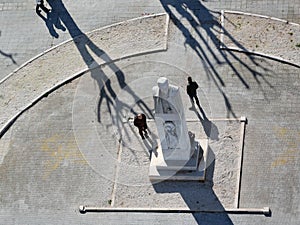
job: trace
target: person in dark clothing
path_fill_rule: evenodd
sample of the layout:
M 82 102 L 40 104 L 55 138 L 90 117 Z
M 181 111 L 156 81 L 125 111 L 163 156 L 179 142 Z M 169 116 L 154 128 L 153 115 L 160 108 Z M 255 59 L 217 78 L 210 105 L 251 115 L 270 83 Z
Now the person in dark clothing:
M 142 139 L 146 139 L 145 138 L 146 135 L 146 138 L 148 136 L 147 129 L 148 129 L 146 121 L 146 116 L 143 114 L 141 113 L 137 115 L 134 119 L 134 125 L 139 129 L 139 133 Z M 144 133 L 145 135 L 144 137 Z
M 44 1 L 42 0 L 36 0 L 36 13 L 39 14 L 41 13 L 41 10 L 38 8 L 41 8 L 45 13 L 49 13 L 50 11 L 50 9 L 46 8 L 44 5 Z
M 186 90 L 188 95 L 189 95 L 193 108 L 194 106 L 194 98 L 196 102 L 196 103 L 199 108 L 201 108 L 198 97 L 197 98 L 197 93 L 198 85 L 196 81 L 193 81 L 191 77 L 188 77 L 188 84 Z

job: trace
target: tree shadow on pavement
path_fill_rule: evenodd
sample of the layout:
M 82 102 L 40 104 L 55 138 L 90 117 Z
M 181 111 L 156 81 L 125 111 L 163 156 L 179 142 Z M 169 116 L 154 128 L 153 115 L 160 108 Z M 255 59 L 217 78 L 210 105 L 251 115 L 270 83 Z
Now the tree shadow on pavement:
M 100 91 L 97 112 L 98 122 L 101 122 L 101 107 L 105 104 L 109 113 L 111 114 L 111 126 L 117 126 L 118 131 L 125 130 L 125 135 L 129 135 L 123 125 L 123 120 L 124 116 L 121 112 L 126 111 L 132 111 L 130 106 L 126 103 L 120 100 L 116 94 L 111 84 L 111 81 L 97 62 L 97 60 L 92 56 L 90 52 L 94 53 L 98 57 L 102 59 L 114 74 L 116 76 L 118 84 L 121 89 L 125 90 L 132 96 L 143 111 L 147 111 L 151 115 L 151 111 L 148 107 L 135 93 L 126 83 L 124 74 L 112 60 L 107 53 L 94 44 L 91 39 L 81 31 L 66 8 L 62 0 L 48 0 L 48 4 L 51 6 L 54 17 L 54 21 L 61 21 L 60 27 L 66 27 L 85 63 L 90 70 L 91 76 L 97 83 Z
M 9 58 L 12 62 L 13 64 L 18 65 L 13 56 L 16 54 L 6 53 L 1 50 L 0 49 L 0 54 L 4 56 L 5 57 Z
M 205 182 L 193 181 L 163 181 L 158 183 L 154 183 L 153 186 L 156 192 L 160 194 L 173 193 L 179 193 L 187 206 L 190 210 L 195 211 L 199 211 L 192 213 L 197 223 L 202 225 L 207 224 L 211 224 L 234 225 L 225 210 L 222 204 L 216 195 L 213 190 L 213 184 L 214 186 L 213 178 L 215 163 L 215 155 L 209 147 L 208 152 L 209 165 L 206 170 L 206 175 Z M 166 201 L 166 207 L 170 207 Z
M 224 51 L 220 49 L 220 42 L 218 36 L 221 30 L 221 26 L 218 17 L 221 13 L 208 10 L 199 0 L 192 1 L 186 0 L 161 0 L 161 3 L 165 10 L 170 15 L 170 19 L 181 32 L 185 39 L 184 47 L 189 46 L 194 51 L 199 58 L 205 69 L 208 79 L 213 81 L 217 88 L 224 98 L 224 102 L 227 108 L 228 113 L 227 117 L 231 115 L 236 118 L 232 108 L 230 102 L 223 89 L 226 85 L 219 71 L 214 67 L 225 64 L 228 65 L 233 74 L 237 76 L 241 83 L 246 89 L 250 89 L 250 85 L 230 59 L 231 58 L 239 63 L 246 71 L 250 72 L 258 84 L 260 85 L 260 81 L 257 77 L 261 77 L 268 85 L 272 87 L 267 81 L 264 74 L 253 68 L 259 68 L 266 72 L 270 71 L 260 63 L 257 61 L 259 60 L 251 55 L 246 55 L 249 60 L 250 64 L 245 62 L 237 55 L 233 52 L 229 51 Z M 242 49 L 245 49 L 225 30 L 223 30 L 224 34 Z

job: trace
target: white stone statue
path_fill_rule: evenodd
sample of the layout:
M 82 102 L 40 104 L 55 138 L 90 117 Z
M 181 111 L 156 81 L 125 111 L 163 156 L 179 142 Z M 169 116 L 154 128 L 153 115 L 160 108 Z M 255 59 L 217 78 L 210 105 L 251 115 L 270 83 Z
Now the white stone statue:
M 155 113 L 155 120 L 162 150 L 168 160 L 186 160 L 190 159 L 191 153 L 191 148 L 190 141 L 186 124 L 183 105 L 181 100 L 179 87 L 173 85 L 169 85 L 168 79 L 164 77 L 160 77 L 157 81 L 157 86 L 152 87 L 153 92 Z

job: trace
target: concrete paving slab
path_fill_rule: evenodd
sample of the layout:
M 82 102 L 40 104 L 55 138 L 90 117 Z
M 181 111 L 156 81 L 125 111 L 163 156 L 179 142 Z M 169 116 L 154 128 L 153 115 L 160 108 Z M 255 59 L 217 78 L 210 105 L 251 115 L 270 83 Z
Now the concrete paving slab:
M 15 127 L 3 137 L 9 140 L 8 149 L 0 165 L 2 181 L 0 185 L 1 193 L 1 200 L 2 204 L 6 205 L 6 209 L 2 208 L 0 214 L 3 216 L 7 208 L 15 213 L 22 212 L 27 212 L 39 214 L 47 213 L 52 210 L 68 212 L 76 210 L 79 203 L 83 201 L 87 204 L 92 204 L 96 198 L 99 204 L 105 206 L 109 206 L 108 201 L 111 197 L 113 184 L 99 176 L 92 170 L 77 147 L 72 130 L 72 100 L 77 82 L 75 82 L 62 88 L 32 109 L 17 122 Z
M 228 50 L 234 50 L 262 55 L 299 66 L 300 58 L 300 24 L 292 23 L 287 21 L 260 15 L 230 11 L 222 11 L 222 19 L 223 22 L 222 27 L 221 48 Z
M 211 127 L 211 152 L 220 157 L 220 161 L 215 161 L 212 181 L 205 186 L 176 184 L 176 187 L 165 183 L 157 186 L 137 187 L 127 186 L 117 181 L 121 176 L 117 176 L 117 167 L 106 170 L 113 171 L 113 181 L 103 178 L 85 159 L 77 148 L 76 138 L 72 137 L 70 96 L 78 86 L 74 85 L 71 92 L 59 92 L 54 101 L 49 101 L 45 111 L 41 110 L 34 111 L 41 104 L 46 104 L 49 99 L 44 99 L 29 111 L 24 113 L 0 140 L 2 163 L 0 167 L 1 177 L 5 180 L 1 187 L 5 194 L 0 193 L 1 209 L 1 220 L 8 224 L 40 224 L 45 223 L 72 224 L 81 223 L 98 224 L 100 220 L 108 224 L 124 223 L 131 224 L 151 224 L 155 223 L 194 224 L 299 224 L 299 173 L 298 135 L 299 131 L 299 69 L 260 57 L 222 51 L 217 48 L 216 39 L 218 35 L 218 14 L 207 10 L 234 9 L 296 21 L 300 14 L 297 10 L 300 3 L 288 0 L 274 2 L 269 0 L 255 1 L 192 2 L 185 2 L 182 7 L 181 1 L 154 1 L 150 3 L 138 0 L 133 3 L 126 2 L 120 7 L 120 1 L 109 2 L 109 11 L 102 1 L 85 3 L 86 9 L 74 2 L 65 0 L 65 5 L 74 16 L 74 20 L 80 25 L 84 24 L 83 31 L 89 31 L 88 27 L 98 28 L 97 24 L 101 24 L 136 16 L 141 11 L 152 8 L 162 12 L 170 9 L 174 17 L 169 30 L 172 34 L 168 40 L 171 47 L 167 52 L 148 55 L 138 59 L 142 61 L 155 61 L 155 63 L 141 63 L 140 67 L 133 66 L 133 61 L 138 65 L 139 60 L 127 59 L 119 62 L 119 69 L 124 72 L 129 87 L 134 84 L 138 73 L 127 73 L 141 68 L 140 78 L 147 76 L 154 77 L 161 71 L 175 75 L 171 78 L 184 89 L 186 76 L 190 75 L 198 81 L 200 86 L 199 95 L 202 107 L 209 121 L 207 127 Z M 243 169 L 241 180 L 240 207 L 262 208 L 269 205 L 273 214 L 269 217 L 258 215 L 238 215 L 197 213 L 192 214 L 140 214 L 116 213 L 79 215 L 78 205 L 89 205 L 110 206 L 111 202 L 120 207 L 127 206 L 164 205 L 178 207 L 222 209 L 233 203 L 232 190 L 237 190 L 234 181 L 236 168 L 228 167 L 228 163 L 239 165 L 235 152 L 240 143 L 235 137 L 236 126 L 223 118 L 238 118 L 243 115 L 247 116 L 249 122 L 246 129 Z M 24 52 L 24 59 L 28 54 L 34 56 L 60 40 L 48 39 L 49 31 L 42 23 L 37 27 L 29 11 L 20 23 L 20 14 L 25 15 L 23 10 L 18 14 L 13 11 L 16 1 L 11 5 L 6 5 L 0 13 L 0 23 L 4 23 L 0 46 L 5 63 L 16 67 L 10 55 L 16 57 L 15 53 Z M 114 93 L 124 93 L 124 88 L 116 77 L 124 77 L 121 73 L 105 72 L 113 84 L 113 90 L 106 85 L 104 91 L 111 98 L 105 98 L 101 106 L 101 125 L 95 126 L 94 131 L 101 134 L 107 149 L 115 153 L 114 162 L 124 159 L 135 159 L 130 153 L 118 158 L 118 133 L 112 132 L 116 126 L 109 113 L 109 106 L 116 104 Z M 98 91 L 94 103 L 93 120 L 98 122 L 97 105 L 100 96 Z M 125 115 L 131 115 L 130 106 L 119 104 L 117 109 L 124 108 Z M 148 110 L 144 104 L 134 104 L 134 111 Z M 187 103 L 187 113 L 192 120 L 197 119 L 197 113 L 188 110 L 189 103 Z M 29 26 L 37 43 L 30 44 L 33 37 L 26 35 Z M 13 41 L 19 46 L 16 52 L 2 46 L 16 46 Z M 119 125 L 128 118 L 119 113 Z M 49 174 L 50 181 L 41 180 L 44 174 Z M 145 95 L 143 101 L 151 103 L 150 97 Z M 204 15 L 212 20 L 200 19 Z M 84 102 L 82 112 L 89 102 Z M 118 71 L 118 69 L 106 67 L 109 70 Z M 30 2 L 32 12 L 35 4 Z M 12 28 L 8 35 L 7 31 L 8 26 Z M 198 129 L 200 135 L 206 131 Z M 84 121 L 78 128 L 84 128 Z M 64 37 L 64 32 L 60 32 L 60 37 Z M 108 104 L 110 99 L 115 104 Z M 59 96 L 64 96 L 64 102 Z M 38 130 L 32 124 L 37 124 Z M 34 215 L 31 209 L 36 209 Z M 79 162 L 87 163 L 82 166 Z M 71 178 L 71 185 L 67 184 Z M 96 79 L 94 85 L 98 85 Z M 195 201 L 195 197 L 201 201 Z
M 80 35 L 76 40 L 65 43 L 42 54 L 8 77 L 0 81 L 1 88 L 0 99 L 2 112 L 0 117 L 1 131 L 10 124 L 12 117 L 15 117 L 34 102 L 51 90 L 85 70 L 125 57 L 132 55 L 148 52 L 162 50 L 166 49 L 166 41 L 168 18 L 165 14 L 162 15 L 145 17 L 140 20 L 133 20 L 95 31 L 87 35 L 83 34 L 77 27 L 77 31 Z M 68 28 L 75 26 L 72 18 L 67 16 L 65 24 Z M 127 34 L 132 33 L 134 39 Z M 117 68 L 112 68 L 114 64 L 110 64 L 111 68 L 117 70 Z M 151 21 L 146 22 L 149 18 Z M 145 28 L 144 32 L 141 27 Z M 63 72 L 60 68 L 64 68 Z

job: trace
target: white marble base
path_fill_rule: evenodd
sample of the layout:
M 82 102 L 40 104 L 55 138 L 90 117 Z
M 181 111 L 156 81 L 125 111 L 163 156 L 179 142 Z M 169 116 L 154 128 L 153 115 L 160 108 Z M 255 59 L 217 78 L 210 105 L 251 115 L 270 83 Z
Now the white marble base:
M 205 175 L 207 155 L 208 143 L 208 139 L 199 139 L 194 141 L 196 146 L 194 153 L 189 161 L 179 160 L 165 160 L 162 150 L 160 146 L 157 147 L 156 151 L 153 151 L 152 154 L 149 171 L 149 177 L 151 181 L 158 180 L 192 180 L 205 181 Z

